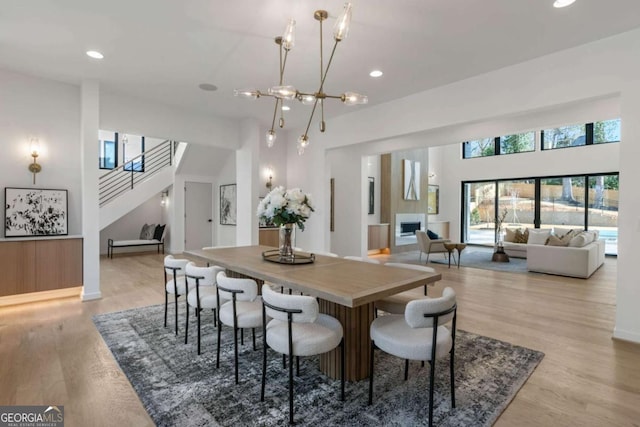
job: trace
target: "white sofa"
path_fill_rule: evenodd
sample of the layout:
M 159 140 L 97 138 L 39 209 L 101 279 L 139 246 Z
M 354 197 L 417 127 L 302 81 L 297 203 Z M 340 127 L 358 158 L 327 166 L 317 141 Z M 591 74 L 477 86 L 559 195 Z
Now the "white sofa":
M 526 255 L 527 261 L 527 268 L 529 271 L 581 278 L 588 278 L 604 263 L 605 253 L 605 240 L 598 239 L 582 247 L 572 247 L 537 245 L 527 245 Z
M 527 258 L 527 243 L 517 243 L 504 241 L 503 246 L 505 252 L 509 257 L 520 258 Z
M 504 252 L 510 257 L 519 258 L 527 258 L 527 247 L 534 245 L 544 245 L 546 240 L 551 234 L 551 229 L 534 229 L 532 230 L 528 230 L 528 233 L 536 233 L 535 238 L 532 238 L 532 234 L 529 235 L 529 242 L 535 241 L 535 244 L 527 243 L 517 243 L 508 240 L 510 236 L 509 232 L 503 243 Z

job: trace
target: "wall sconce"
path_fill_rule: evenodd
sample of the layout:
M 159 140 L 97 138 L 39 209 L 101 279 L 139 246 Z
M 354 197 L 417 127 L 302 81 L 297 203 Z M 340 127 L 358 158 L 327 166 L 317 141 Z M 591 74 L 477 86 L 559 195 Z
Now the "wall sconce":
M 165 206 L 168 204 L 169 198 L 169 194 L 168 190 L 166 190 L 161 193 L 161 206 Z
M 273 172 L 271 167 L 270 166 L 267 170 L 268 177 L 268 181 L 266 182 L 266 186 L 269 191 L 271 191 L 273 185 L 272 182 L 272 178 Z
M 36 174 L 40 172 L 42 168 L 40 164 L 38 164 L 36 160 L 39 155 L 40 147 L 38 138 L 31 138 L 30 143 L 30 154 L 33 158 L 33 162 L 28 166 L 29 171 L 33 174 L 33 184 L 36 185 Z

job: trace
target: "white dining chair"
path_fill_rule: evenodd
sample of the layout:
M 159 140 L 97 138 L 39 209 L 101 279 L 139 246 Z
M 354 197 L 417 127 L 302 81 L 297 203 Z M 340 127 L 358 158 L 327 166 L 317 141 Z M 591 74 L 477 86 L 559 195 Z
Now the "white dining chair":
M 164 312 L 164 327 L 168 326 L 167 325 L 168 299 L 169 294 L 174 295 L 175 311 L 175 334 L 178 335 L 178 298 L 186 293 L 186 288 L 185 267 L 190 261 L 187 259 L 177 259 L 172 255 L 167 255 L 164 259 L 164 266 L 163 264 L 164 276 L 165 303 Z
M 198 267 L 195 263 L 191 262 L 185 267 L 187 284 L 187 306 L 185 328 L 185 345 L 188 341 L 189 307 L 194 308 L 197 316 L 197 354 L 201 354 L 201 318 L 203 309 L 212 309 L 214 316 L 214 326 L 217 326 L 217 310 L 218 304 L 216 288 L 216 274 L 226 269 L 218 266 Z
M 218 304 L 223 300 L 229 300 L 218 307 L 218 334 L 216 367 L 219 368 L 220 354 L 221 330 L 223 325 L 229 326 L 233 328 L 234 340 L 234 353 L 235 383 L 238 384 L 238 330 L 242 330 L 246 328 L 251 328 L 252 332 L 253 350 L 256 351 L 255 328 L 262 326 L 263 322 L 262 309 L 262 301 L 260 296 L 258 296 L 258 286 L 255 280 L 247 278 L 229 278 L 225 272 L 219 272 L 216 277 L 217 282 Z
M 294 425 L 293 384 L 293 357 L 312 356 L 328 352 L 339 346 L 341 347 L 341 400 L 344 400 L 345 376 L 345 349 L 342 324 L 335 318 L 325 314 L 320 314 L 317 300 L 310 296 L 305 296 L 282 294 L 273 290 L 269 285 L 262 285 L 263 309 L 263 365 L 261 395 L 261 401 L 264 401 L 267 360 L 267 346 L 289 358 L 289 423 Z
M 405 381 L 407 378 L 408 360 L 428 361 L 430 365 L 429 396 L 429 426 L 433 426 L 433 403 L 436 359 L 449 355 L 450 365 L 451 408 L 455 408 L 454 362 L 455 348 L 456 317 L 457 313 L 456 294 L 452 288 L 447 287 L 440 298 L 428 298 L 412 301 L 407 305 L 404 315 L 387 315 L 376 318 L 371 324 L 370 329 L 371 344 L 370 355 L 369 384 L 369 405 L 372 405 L 373 395 L 374 371 L 374 357 L 375 349 L 380 349 L 387 353 L 405 360 Z M 450 329 L 444 326 L 451 322 Z

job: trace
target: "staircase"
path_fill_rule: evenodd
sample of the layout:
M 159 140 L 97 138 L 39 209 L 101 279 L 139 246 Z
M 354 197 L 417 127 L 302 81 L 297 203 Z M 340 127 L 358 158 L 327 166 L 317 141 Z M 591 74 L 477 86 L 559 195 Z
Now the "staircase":
M 162 143 L 148 150 L 113 170 L 101 176 L 99 180 L 100 231 L 149 199 L 173 184 L 174 178 L 175 153 L 179 143 L 175 141 L 167 140 Z

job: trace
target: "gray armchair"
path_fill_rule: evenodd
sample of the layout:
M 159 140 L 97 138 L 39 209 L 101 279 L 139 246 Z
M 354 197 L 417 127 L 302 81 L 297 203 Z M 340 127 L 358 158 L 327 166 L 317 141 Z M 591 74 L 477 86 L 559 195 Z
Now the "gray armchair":
M 418 243 L 420 250 L 420 256 L 419 260 L 421 260 L 422 253 L 426 253 L 427 255 L 426 263 L 428 263 L 429 255 L 432 253 L 443 253 L 448 254 L 448 250 L 444 247 L 444 243 L 448 243 L 451 241 L 448 239 L 430 239 L 425 231 L 417 230 L 416 235 Z

